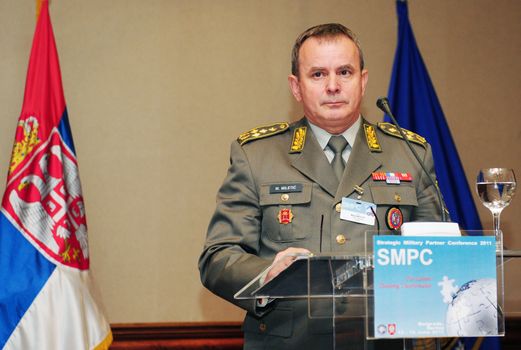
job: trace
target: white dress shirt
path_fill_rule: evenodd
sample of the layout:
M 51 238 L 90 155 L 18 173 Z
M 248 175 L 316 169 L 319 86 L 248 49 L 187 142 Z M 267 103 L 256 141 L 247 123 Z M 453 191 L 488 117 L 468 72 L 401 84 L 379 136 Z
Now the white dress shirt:
M 308 122 L 320 146 L 323 150 L 329 162 L 331 163 L 334 157 L 334 153 L 328 145 L 330 138 L 335 135 L 331 134 L 325 130 L 313 124 L 308 120 Z M 342 157 L 346 165 L 348 160 L 357 135 L 359 129 L 361 125 L 361 117 L 359 117 L 355 123 L 341 134 L 348 142 L 348 144 L 342 153 Z

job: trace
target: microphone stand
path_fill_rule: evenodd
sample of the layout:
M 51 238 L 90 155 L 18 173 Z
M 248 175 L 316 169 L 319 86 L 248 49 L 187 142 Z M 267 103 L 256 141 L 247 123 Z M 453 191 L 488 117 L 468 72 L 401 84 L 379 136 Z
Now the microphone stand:
M 379 109 L 380 109 L 389 116 L 396 127 L 409 148 L 420 165 L 435 189 L 436 194 L 440 205 L 442 222 L 448 222 L 446 215 L 445 208 L 443 204 L 441 193 L 437 185 L 432 177 L 429 173 L 424 164 L 406 136 L 390 109 L 388 99 L 384 97 L 382 97 L 377 100 L 377 105 Z
M 440 205 L 441 213 L 441 217 L 443 222 L 447 222 L 446 214 L 441 195 L 441 192 L 434 180 L 426 169 L 424 164 L 417 153 L 412 146 L 390 109 L 388 100 L 386 97 L 382 97 L 377 100 L 377 107 L 389 116 L 396 127 L 409 148 L 420 165 L 430 181 L 435 188 L 438 199 Z M 441 342 L 440 338 L 434 338 L 436 350 L 441 350 Z

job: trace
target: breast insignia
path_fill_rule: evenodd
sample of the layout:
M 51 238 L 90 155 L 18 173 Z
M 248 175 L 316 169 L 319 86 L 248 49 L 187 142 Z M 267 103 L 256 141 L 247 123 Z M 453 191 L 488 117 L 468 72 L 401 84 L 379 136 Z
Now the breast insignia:
M 383 122 L 379 123 L 378 122 L 378 127 L 385 133 L 399 138 L 403 138 L 402 137 L 398 129 L 394 124 Z M 411 131 L 402 128 L 403 131 L 409 141 L 422 145 L 424 147 L 426 147 L 427 142 L 425 138 Z
M 306 138 L 307 128 L 308 127 L 304 126 L 295 129 L 293 135 L 292 143 L 290 149 L 290 153 L 298 153 L 302 151 L 303 150 Z
M 367 124 L 363 124 L 364 127 L 367 144 L 371 152 L 382 152 L 382 149 L 378 141 L 376 133 L 374 126 Z
M 289 128 L 289 124 L 286 122 L 275 123 L 270 125 L 254 128 L 241 134 L 237 139 L 237 140 L 241 146 L 251 141 L 272 136 L 283 132 Z

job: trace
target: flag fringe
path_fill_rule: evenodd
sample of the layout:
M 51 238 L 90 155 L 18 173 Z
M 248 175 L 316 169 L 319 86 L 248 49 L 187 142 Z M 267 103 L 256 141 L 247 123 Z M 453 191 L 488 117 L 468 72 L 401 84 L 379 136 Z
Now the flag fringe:
M 108 350 L 113 341 L 113 336 L 111 331 L 109 331 L 109 332 L 105 339 L 92 350 Z
M 482 337 L 478 337 L 480 338 L 477 338 L 471 350 L 476 350 L 480 349 L 482 342 L 483 344 L 484 338 Z

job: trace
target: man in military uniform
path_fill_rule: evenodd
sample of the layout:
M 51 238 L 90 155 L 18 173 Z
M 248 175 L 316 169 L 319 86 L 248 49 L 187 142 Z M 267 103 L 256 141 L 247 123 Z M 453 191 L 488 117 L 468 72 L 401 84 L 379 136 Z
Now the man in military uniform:
M 241 135 L 231 146 L 231 163 L 226 178 L 218 193 L 216 210 L 209 225 L 205 247 L 199 261 L 199 266 L 202 282 L 210 291 L 247 310 L 244 323 L 245 349 L 326 349 L 332 347 L 332 324 L 330 320 L 307 318 L 307 300 L 244 301 L 234 299 L 234 294 L 270 265 L 271 269 L 264 277 L 268 282 L 293 261 L 295 253 L 363 254 L 365 230 L 376 230 L 379 222 L 386 229 L 398 229 L 403 221 L 440 221 L 440 212 L 435 189 L 393 125 L 385 123 L 371 125 L 359 113 L 368 78 L 359 42 L 350 30 L 339 24 L 325 24 L 308 29 L 297 38 L 292 55 L 292 73 L 288 79 L 293 96 L 303 105 L 305 117 L 293 124 L 279 123 L 253 129 Z M 341 219 L 343 198 L 371 203 L 378 220 Z M 430 146 L 419 136 L 409 131 L 408 136 L 431 174 L 435 178 Z

